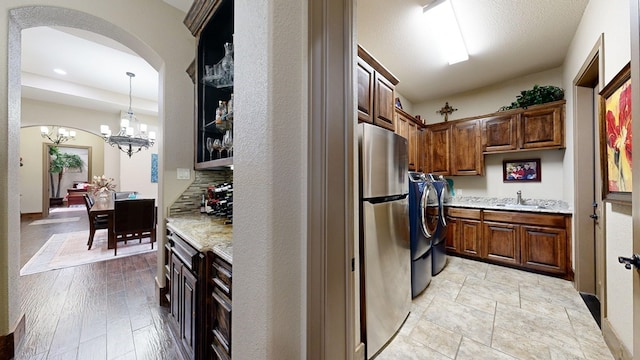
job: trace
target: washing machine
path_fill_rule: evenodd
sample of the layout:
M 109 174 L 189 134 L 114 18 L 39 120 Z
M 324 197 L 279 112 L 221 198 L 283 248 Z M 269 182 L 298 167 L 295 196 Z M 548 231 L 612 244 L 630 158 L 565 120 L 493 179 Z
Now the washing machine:
M 409 200 L 411 267 L 411 280 L 412 298 L 420 294 L 430 283 L 432 276 L 432 242 L 433 236 L 437 230 L 439 219 L 437 216 L 439 204 L 437 192 L 431 181 L 428 181 L 424 174 L 420 172 L 409 172 Z
M 446 240 L 447 226 L 444 206 L 451 200 L 448 182 L 441 175 L 439 176 L 428 174 L 425 177 L 427 181 L 435 188 L 438 206 L 431 211 L 433 212 L 432 217 L 437 218 L 437 226 L 432 237 L 432 276 L 434 276 L 441 272 L 446 265 L 447 261 L 446 248 Z

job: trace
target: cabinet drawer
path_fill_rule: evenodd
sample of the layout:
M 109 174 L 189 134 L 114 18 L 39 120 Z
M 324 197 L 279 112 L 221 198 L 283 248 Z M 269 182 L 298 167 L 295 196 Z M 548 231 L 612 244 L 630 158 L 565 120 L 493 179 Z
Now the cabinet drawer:
M 221 293 L 219 289 L 215 288 L 212 294 L 214 302 L 215 320 L 213 328 L 214 344 L 218 342 L 221 347 L 230 355 L 231 343 L 231 316 L 232 306 L 230 300 L 225 295 Z
M 508 223 L 512 223 L 534 225 L 552 227 L 565 228 L 565 216 L 554 214 L 541 214 L 522 212 L 498 211 L 488 210 L 484 210 L 484 221 L 494 221 Z
M 214 284 L 224 292 L 226 296 L 230 298 L 232 293 L 232 273 L 230 265 L 223 261 L 219 258 L 215 257 L 212 263 L 212 267 L 213 273 L 212 280 Z
M 480 220 L 482 211 L 478 209 L 458 208 L 456 207 L 447 207 L 445 211 L 446 211 L 447 215 L 452 217 L 459 218 L 464 218 L 469 219 Z

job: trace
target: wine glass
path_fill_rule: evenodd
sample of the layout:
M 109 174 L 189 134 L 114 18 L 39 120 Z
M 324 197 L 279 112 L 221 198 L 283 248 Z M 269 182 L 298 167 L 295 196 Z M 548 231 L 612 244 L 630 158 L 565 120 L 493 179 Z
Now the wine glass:
M 213 155 L 212 155 L 214 148 L 213 144 L 214 142 L 212 138 L 208 137 L 207 136 L 206 143 L 206 148 L 209 152 L 210 158 L 210 160 L 213 160 Z
M 223 138 L 222 144 L 224 149 L 227 150 L 227 156 L 230 157 L 232 156 L 233 141 L 232 135 L 230 130 L 227 130 Z
M 223 148 L 222 143 L 220 139 L 215 139 L 212 146 L 213 146 L 214 149 L 217 150 L 219 155 L 218 158 L 221 158 L 221 151 Z

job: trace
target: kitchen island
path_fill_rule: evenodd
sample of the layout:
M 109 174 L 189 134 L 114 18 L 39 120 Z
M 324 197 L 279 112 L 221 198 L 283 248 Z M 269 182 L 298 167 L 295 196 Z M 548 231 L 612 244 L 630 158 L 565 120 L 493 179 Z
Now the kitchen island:
M 454 255 L 563 278 L 569 280 L 573 280 L 573 270 L 571 264 L 571 256 L 572 238 L 571 231 L 572 209 L 563 201 L 525 199 L 519 203 L 513 198 L 454 197 L 446 205 L 444 209 L 447 223 L 446 246 L 447 254 Z
M 193 213 L 170 216 L 167 220 L 167 239 L 165 247 L 165 261 L 166 285 L 161 295 L 161 304 L 170 307 L 170 327 L 179 344 L 184 357 L 188 359 L 212 358 L 231 359 L 231 330 L 232 264 L 233 253 L 232 242 L 232 225 L 224 223 L 226 219 Z

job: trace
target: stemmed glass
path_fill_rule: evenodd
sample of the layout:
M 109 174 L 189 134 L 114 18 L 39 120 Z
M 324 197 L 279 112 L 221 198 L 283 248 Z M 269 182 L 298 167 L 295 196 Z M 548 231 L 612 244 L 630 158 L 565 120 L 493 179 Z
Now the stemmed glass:
M 224 149 L 227 150 L 227 156 L 230 157 L 232 156 L 233 141 L 232 134 L 230 130 L 227 130 L 223 138 L 222 144 Z
M 218 151 L 219 156 L 217 157 L 220 158 L 221 158 L 221 151 L 223 148 L 222 143 L 220 139 L 215 139 L 215 141 L 213 143 L 213 148 Z
M 214 142 L 212 138 L 208 137 L 207 136 L 206 143 L 206 148 L 209 152 L 210 156 L 210 160 L 213 160 L 213 155 L 212 155 L 214 148 L 213 144 Z

